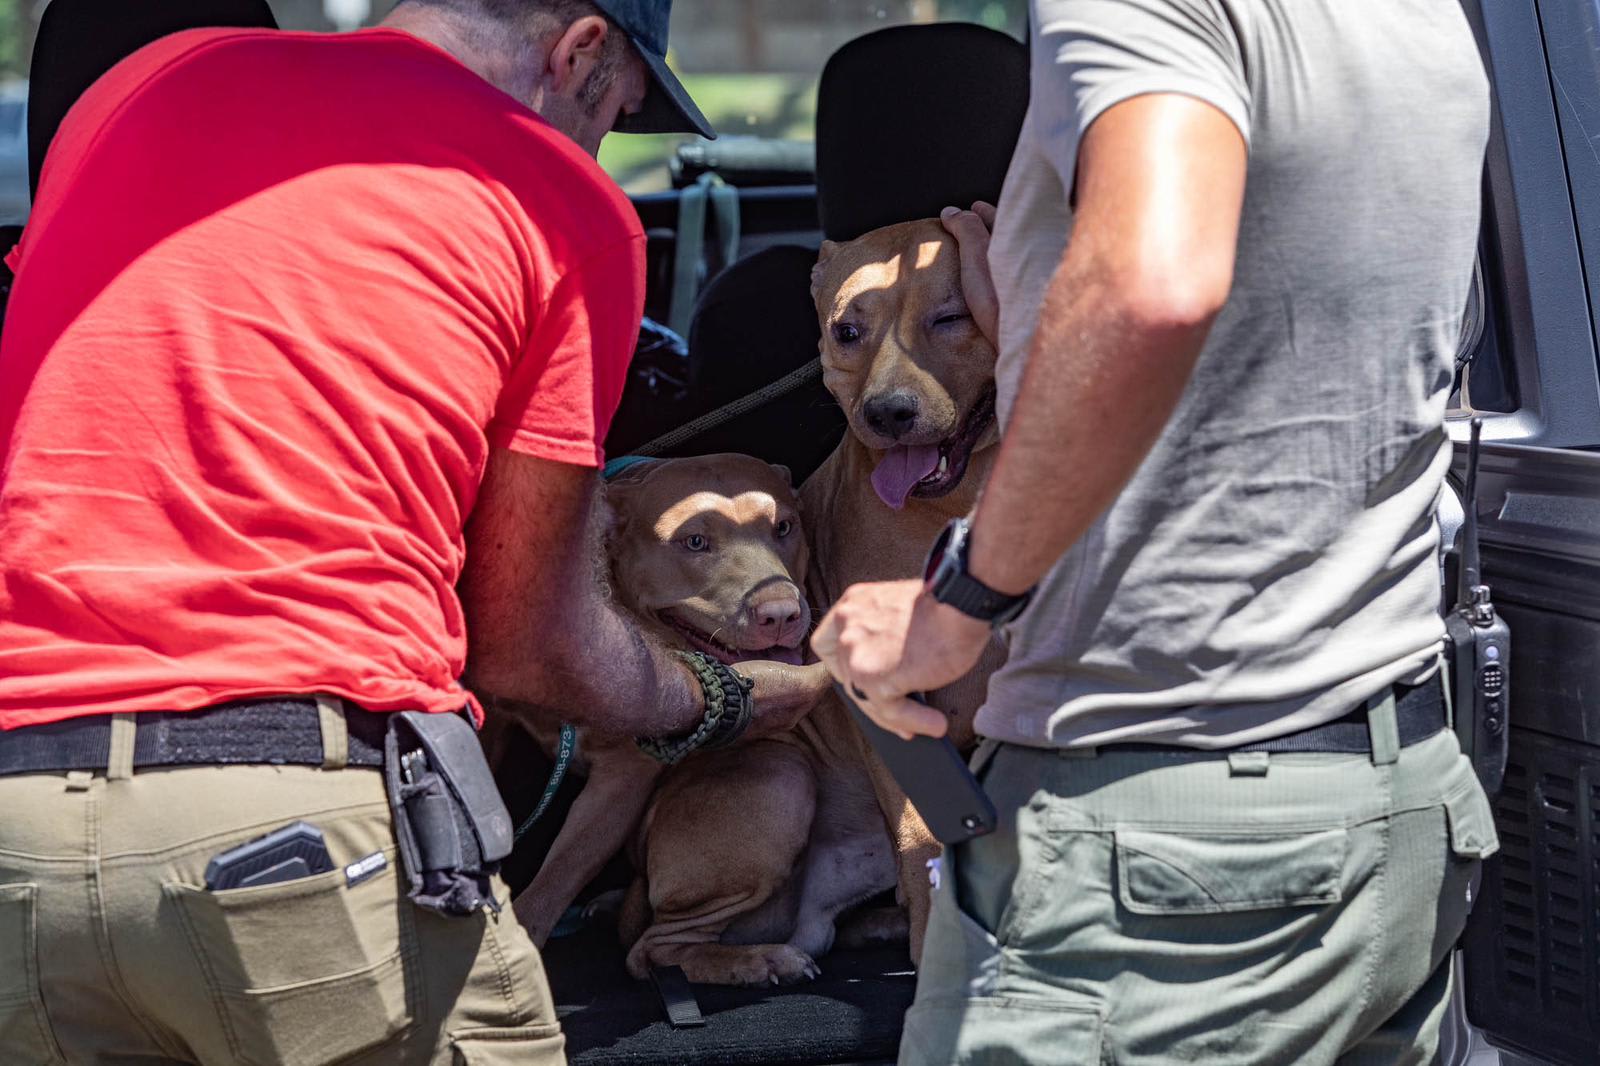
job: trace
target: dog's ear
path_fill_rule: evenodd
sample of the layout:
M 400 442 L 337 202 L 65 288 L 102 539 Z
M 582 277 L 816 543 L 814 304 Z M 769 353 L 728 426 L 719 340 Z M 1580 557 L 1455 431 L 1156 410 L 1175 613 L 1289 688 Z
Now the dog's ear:
M 606 487 L 636 484 L 645 479 L 663 460 L 648 458 L 626 457 L 626 463 L 619 471 L 604 478 Z M 615 463 L 622 463 L 624 459 L 617 459 Z
M 622 502 L 628 490 L 624 487 L 607 483 L 603 485 L 603 491 L 596 495 L 594 503 L 594 527 L 597 531 L 602 547 L 608 551 L 625 527 L 625 507 Z
M 629 498 L 657 464 L 654 460 L 634 463 L 625 467 L 619 472 L 604 480 L 596 504 L 598 511 L 597 520 L 602 542 L 609 547 L 625 528 Z
M 812 269 L 810 277 L 811 285 L 811 294 L 814 301 L 817 299 L 825 272 L 826 265 L 836 251 L 839 246 L 838 242 L 825 240 L 821 243 L 817 260 Z

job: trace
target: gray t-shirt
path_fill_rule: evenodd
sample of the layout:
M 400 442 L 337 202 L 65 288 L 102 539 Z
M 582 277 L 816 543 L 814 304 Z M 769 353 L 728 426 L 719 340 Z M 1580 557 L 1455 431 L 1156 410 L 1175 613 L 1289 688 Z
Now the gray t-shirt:
M 998 378 L 1000 418 L 1009 420 L 1045 287 L 1060 261 L 1073 221 L 1068 201 L 1080 137 L 1107 107 L 1148 92 L 1185 93 L 1215 106 L 1237 125 L 1250 149 L 1234 283 L 1171 422 L 1116 502 L 1048 575 L 1032 608 L 1009 630 L 1010 660 L 993 679 L 977 724 L 982 733 L 1023 744 L 1077 746 L 1133 739 L 1216 747 L 1250 742 L 1331 720 L 1395 681 L 1418 681 L 1434 668 L 1441 645 L 1435 504 L 1451 451 L 1441 423 L 1473 267 L 1489 109 L 1487 78 L 1458 0 L 1033 0 L 1032 101 L 1002 195 L 990 257 L 1002 309 Z M 1093 452 L 1060 456 L 1060 478 L 1097 461 Z

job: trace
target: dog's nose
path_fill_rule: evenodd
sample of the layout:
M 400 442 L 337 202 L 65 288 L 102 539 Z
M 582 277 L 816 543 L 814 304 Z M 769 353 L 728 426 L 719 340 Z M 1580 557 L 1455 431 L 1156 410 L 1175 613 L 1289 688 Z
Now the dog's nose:
M 865 403 L 863 411 L 867 423 L 874 431 L 894 440 L 899 439 L 913 428 L 919 409 L 918 397 L 913 393 L 899 391 L 875 397 Z
M 757 624 L 763 631 L 781 635 L 801 619 L 803 612 L 802 606 L 797 596 L 789 595 L 766 600 L 755 605 L 754 614 Z

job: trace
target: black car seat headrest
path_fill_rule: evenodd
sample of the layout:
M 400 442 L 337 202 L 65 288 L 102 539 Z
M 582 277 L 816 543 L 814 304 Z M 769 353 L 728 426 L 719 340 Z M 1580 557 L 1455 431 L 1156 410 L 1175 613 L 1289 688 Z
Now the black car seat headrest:
M 978 199 L 996 202 L 1026 112 L 1029 92 L 1029 58 L 1026 46 L 1006 34 L 974 24 L 948 23 L 894 27 L 866 35 L 841 46 L 826 63 L 819 85 L 816 124 L 818 207 L 824 235 L 830 240 L 848 240 L 885 225 L 935 216 L 947 205 L 967 206 Z
M 632 374 L 606 444 L 607 456 L 625 455 L 690 422 L 772 384 L 816 360 L 820 333 L 809 290 L 809 275 L 817 255 L 813 248 L 778 244 L 747 256 L 712 280 L 698 302 L 688 342 L 689 374 L 683 399 L 667 402 L 651 395 L 636 373 Z M 825 459 L 844 431 L 844 416 L 816 374 L 761 405 L 655 453 L 670 457 L 738 451 L 789 467 L 797 485 Z
M 41 18 L 32 57 L 27 118 L 30 195 L 36 196 L 45 152 L 68 111 L 87 88 L 120 60 L 159 38 L 182 30 L 218 26 L 275 29 L 276 21 L 266 0 L 163 0 L 159 3 L 122 0 L 51 0 Z
M 690 331 L 691 394 L 712 409 L 748 395 L 813 362 L 819 351 L 820 329 L 810 292 L 810 273 L 817 257 L 814 249 L 779 244 L 750 255 L 716 277 L 703 293 Z M 700 436 L 679 454 L 742 451 L 790 468 L 796 486 L 827 458 L 845 430 L 844 414 L 827 391 L 818 373 L 764 405 Z

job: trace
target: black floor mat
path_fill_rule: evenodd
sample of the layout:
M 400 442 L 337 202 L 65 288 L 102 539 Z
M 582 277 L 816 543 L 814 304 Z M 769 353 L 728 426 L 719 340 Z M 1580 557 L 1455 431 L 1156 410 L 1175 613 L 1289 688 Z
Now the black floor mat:
M 896 1055 L 903 1015 L 912 998 L 915 980 L 904 946 L 835 952 L 818 961 L 824 973 L 816 981 L 792 987 L 756 990 L 700 985 L 694 989 L 707 1022 L 703 1028 L 674 1030 L 667 1023 L 652 985 L 629 978 L 613 929 L 603 924 L 551 941 L 543 952 L 573 1066 L 720 1066 L 724 1064 L 786 1066 L 892 1062 Z

